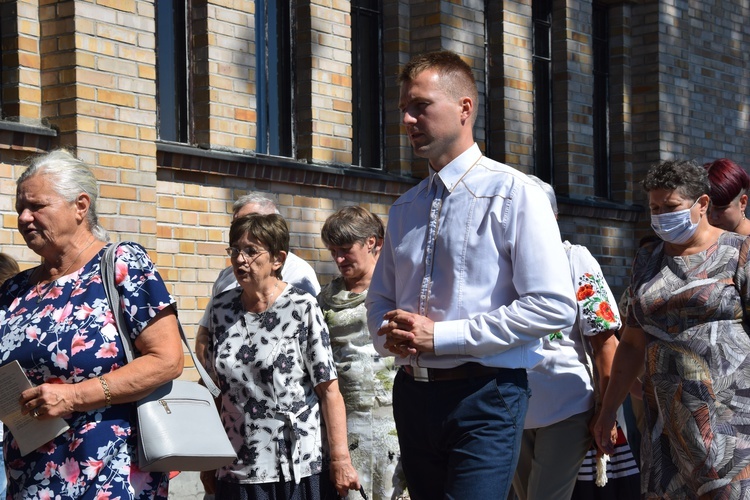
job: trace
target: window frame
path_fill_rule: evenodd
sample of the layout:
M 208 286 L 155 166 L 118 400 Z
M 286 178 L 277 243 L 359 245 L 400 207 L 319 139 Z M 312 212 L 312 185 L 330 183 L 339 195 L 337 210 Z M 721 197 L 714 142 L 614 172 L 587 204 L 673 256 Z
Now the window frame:
M 532 66 L 534 97 L 533 109 L 534 173 L 541 179 L 553 185 L 554 177 L 554 126 L 553 105 L 554 101 L 553 90 L 552 30 L 552 0 L 532 0 Z
M 295 128 L 294 73 L 294 56 L 293 17 L 292 2 L 277 2 L 273 0 L 256 0 L 255 20 L 256 64 L 256 150 L 258 154 L 293 158 L 296 150 Z
M 189 29 L 190 10 L 189 3 L 184 0 L 156 0 L 155 11 L 156 20 L 157 126 L 157 136 L 162 141 L 190 144 L 193 138 L 194 132 L 191 125 L 190 58 Z M 166 16 L 165 8 L 171 10 L 171 15 Z M 184 43 L 176 43 L 180 39 Z
M 384 129 L 385 119 L 384 114 L 383 61 L 383 9 L 382 0 L 351 0 L 352 20 L 352 165 L 375 169 L 382 169 L 384 165 Z M 369 30 L 363 26 L 365 20 L 369 20 Z M 369 103 L 364 97 L 370 95 Z M 370 127 L 363 126 L 370 123 Z
M 610 80 L 609 21 L 609 7 L 601 2 L 594 2 L 592 6 L 592 42 L 593 64 L 593 105 L 592 109 L 593 129 L 593 140 L 594 190 L 595 196 L 608 199 L 611 197 L 611 151 L 609 89 Z

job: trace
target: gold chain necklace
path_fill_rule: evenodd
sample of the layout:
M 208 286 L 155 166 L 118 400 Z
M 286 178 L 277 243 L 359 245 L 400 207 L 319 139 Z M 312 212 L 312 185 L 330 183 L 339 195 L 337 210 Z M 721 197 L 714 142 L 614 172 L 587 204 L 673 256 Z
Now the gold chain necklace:
M 35 286 L 35 290 L 37 294 L 37 303 L 39 303 L 46 297 L 49 292 L 54 286 L 54 282 L 58 279 L 67 275 L 68 272 L 78 260 L 83 253 L 97 240 L 93 236 L 89 243 L 77 254 L 75 258 L 67 268 L 54 280 L 50 280 L 47 284 L 47 286 L 42 295 L 41 293 L 42 285 L 39 281 Z M 41 270 L 44 266 L 41 266 L 37 269 Z M 51 278 L 51 272 L 50 275 Z

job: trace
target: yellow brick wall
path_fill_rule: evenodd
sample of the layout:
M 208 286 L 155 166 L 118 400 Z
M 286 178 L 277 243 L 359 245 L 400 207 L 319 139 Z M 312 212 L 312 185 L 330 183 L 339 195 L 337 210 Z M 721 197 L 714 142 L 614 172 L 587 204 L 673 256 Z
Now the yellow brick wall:
M 425 160 L 415 159 L 399 121 L 397 71 L 413 54 L 442 48 L 457 51 L 471 64 L 480 85 L 476 139 L 497 159 L 528 173 L 534 170 L 531 0 L 512 1 L 482 2 L 383 0 L 385 171 L 365 175 L 350 165 L 352 141 L 351 3 L 347 0 L 294 0 L 296 157 L 285 159 L 256 156 L 255 7 L 254 0 L 190 0 L 192 40 L 191 80 L 194 132 L 191 144 L 176 152 L 157 138 L 155 1 L 151 0 L 15 0 L 15 54 L 3 54 L 3 63 L 17 66 L 18 85 L 3 88 L 3 112 L 22 123 L 54 127 L 33 133 L 0 126 L 0 251 L 11 253 L 25 268 L 39 262 L 15 230 L 14 185 L 26 157 L 59 146 L 71 147 L 92 166 L 101 186 L 100 219 L 116 240 L 136 240 L 148 249 L 175 296 L 188 334 L 192 336 L 216 275 L 228 263 L 224 254 L 232 201 L 251 190 L 278 194 L 280 209 L 291 225 L 293 251 L 311 262 L 325 283 L 337 272 L 319 239 L 319 229 L 329 213 L 346 204 L 361 204 L 384 217 L 393 200 L 427 172 Z M 629 204 L 643 202 L 637 183 L 649 162 L 676 155 L 702 160 L 726 155 L 750 167 L 747 112 L 747 62 L 740 57 L 750 51 L 747 40 L 732 38 L 748 23 L 737 2 L 722 2 L 719 12 L 706 0 L 666 7 L 664 2 L 640 2 L 612 5 L 612 109 L 617 118 L 611 125 L 614 201 L 623 206 L 603 206 L 591 196 L 589 38 L 590 0 L 572 0 L 564 5 L 556 2 L 558 69 L 564 103 L 556 103 L 556 130 L 564 145 L 559 160 L 558 194 L 568 194 L 575 202 L 560 204 L 562 235 L 591 248 L 617 292 L 625 286 L 634 242 L 646 226 Z M 673 15 L 696 23 L 673 23 Z M 695 26 L 705 26 L 706 40 Z
M 266 183 L 245 179 L 241 188 L 232 187 L 236 180 L 210 175 L 201 185 L 163 180 L 157 182 L 157 224 L 156 264 L 178 302 L 181 320 L 189 337 L 193 337 L 197 329 L 197 324 L 207 304 L 212 285 L 219 272 L 230 264 L 224 251 L 227 242 L 233 201 L 250 191 L 260 191 L 276 195 L 280 212 L 288 222 L 290 229 L 290 246 L 293 252 L 310 263 L 316 271 L 321 283 L 326 283 L 338 273 L 319 236 L 324 220 L 335 211 L 344 205 L 359 204 L 379 215 L 386 221 L 389 207 L 394 198 L 364 193 L 335 191 L 323 188 L 312 188 L 285 183 Z

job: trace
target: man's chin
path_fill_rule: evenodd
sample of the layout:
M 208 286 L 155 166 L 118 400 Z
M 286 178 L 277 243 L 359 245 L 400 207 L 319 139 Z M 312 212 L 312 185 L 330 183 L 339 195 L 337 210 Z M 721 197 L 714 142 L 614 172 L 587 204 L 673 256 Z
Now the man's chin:
M 421 146 L 413 145 L 413 150 L 416 156 L 420 157 L 421 158 L 428 158 L 429 156 L 429 146 L 423 145 L 425 146 Z

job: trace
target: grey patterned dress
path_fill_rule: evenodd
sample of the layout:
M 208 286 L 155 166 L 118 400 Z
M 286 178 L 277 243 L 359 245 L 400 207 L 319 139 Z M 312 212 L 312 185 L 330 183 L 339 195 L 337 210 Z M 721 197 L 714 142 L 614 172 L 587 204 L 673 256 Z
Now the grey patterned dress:
M 720 234 L 718 242 L 701 253 L 678 257 L 664 255 L 663 243 L 656 242 L 639 250 L 634 264 L 631 288 L 633 292 L 628 318 L 628 325 L 644 328 L 647 340 L 644 381 L 647 432 L 642 439 L 642 489 L 648 498 L 671 498 L 675 499 L 716 498 L 729 499 L 750 498 L 750 345 L 748 321 L 750 310 L 750 288 L 748 282 L 750 239 L 729 232 Z
M 392 385 L 396 373 L 393 358 L 380 358 L 372 345 L 366 321 L 366 311 L 364 303 L 367 293 L 352 293 L 345 289 L 343 280 L 340 276 L 322 289 L 318 297 L 331 337 L 331 346 L 338 373 L 340 389 L 346 403 L 348 442 L 352 461 L 359 474 L 359 478 L 369 498 L 376 500 L 394 499 L 404 494 L 405 480 L 400 464 L 400 453 L 392 410 Z

